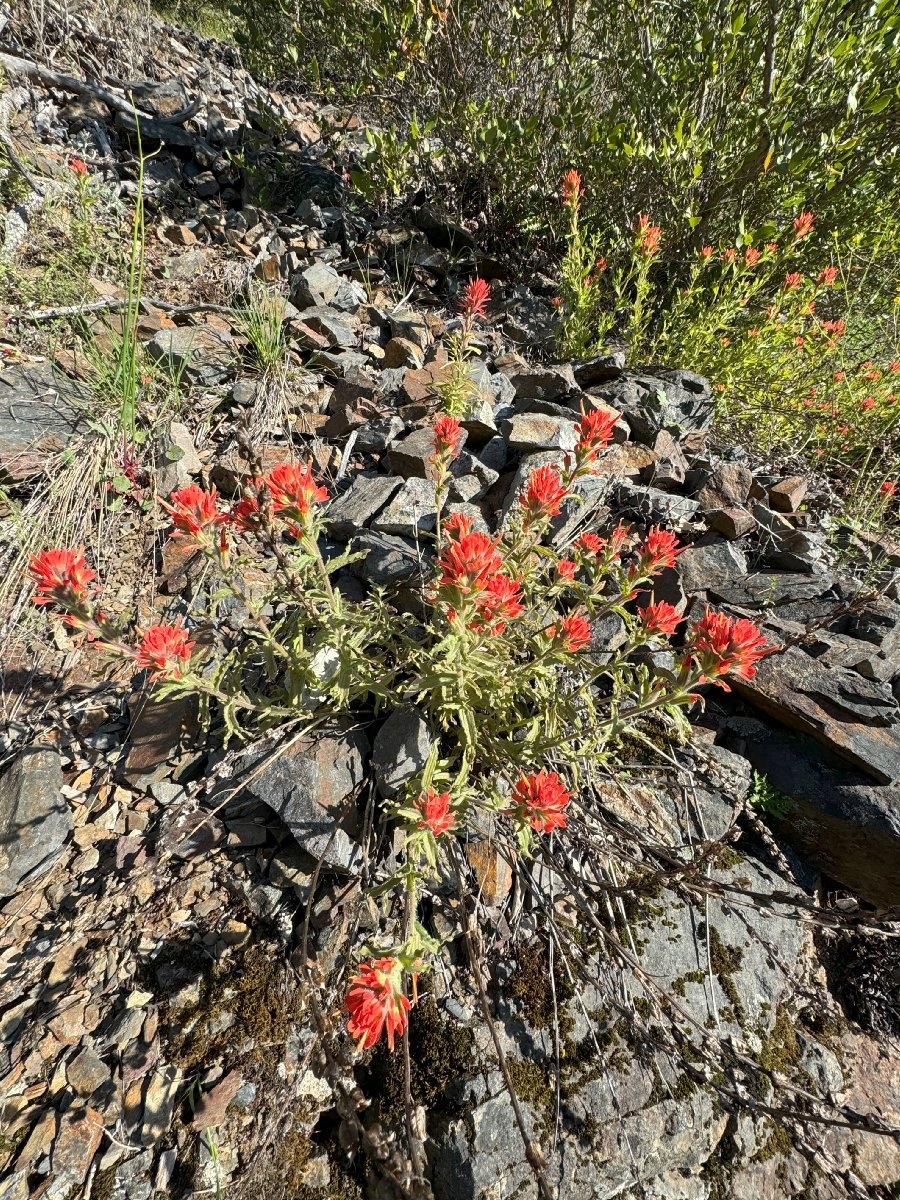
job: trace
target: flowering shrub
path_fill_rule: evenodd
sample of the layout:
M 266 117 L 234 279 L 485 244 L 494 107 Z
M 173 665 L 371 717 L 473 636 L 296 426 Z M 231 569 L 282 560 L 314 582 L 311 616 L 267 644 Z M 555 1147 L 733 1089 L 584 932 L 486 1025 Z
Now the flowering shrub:
M 782 231 L 771 224 L 743 234 L 735 246 L 702 245 L 688 264 L 653 271 L 665 234 L 644 215 L 637 217 L 630 246 L 617 252 L 588 237 L 580 226 L 582 184 L 577 172 L 569 172 L 563 183 L 563 209 L 568 221 L 567 248 L 560 269 L 558 349 L 576 359 L 605 349 L 613 332 L 628 345 L 632 360 L 685 365 L 707 376 L 715 384 L 724 413 L 738 420 L 766 449 L 786 443 L 834 466 L 853 465 L 852 486 L 865 489 L 865 502 L 892 471 L 900 450 L 900 361 L 876 362 L 858 350 L 858 341 L 849 336 L 856 299 L 865 285 L 852 261 L 815 263 L 807 248 L 816 224 L 816 214 L 804 210 Z M 881 489 L 882 508 L 894 494 L 889 487 Z
M 676 713 L 698 701 L 698 687 L 706 682 L 725 687 L 728 673 L 751 677 L 766 645 L 753 624 L 710 611 L 691 629 L 669 603 L 648 598 L 656 574 L 676 561 L 680 547 L 674 534 L 657 527 L 641 538 L 622 523 L 606 533 L 586 532 L 560 551 L 551 544 L 552 519 L 577 498 L 581 479 L 590 474 L 613 432 L 610 417 L 592 412 L 581 419 L 579 444 L 563 464 L 533 470 L 501 533 L 489 535 L 458 512 L 439 522 L 433 553 L 423 561 L 424 618 L 417 628 L 381 593 L 351 602 L 342 593 L 343 570 L 355 557 L 352 549 L 330 558 L 322 554 L 327 495 L 308 465 L 281 465 L 252 480 L 239 500 L 227 508 L 214 491 L 191 486 L 175 491 L 167 504 L 174 537 L 188 540 L 209 559 L 223 587 L 248 613 L 239 634 L 221 634 L 216 649 L 200 651 L 181 622 L 150 627 L 129 638 L 97 608 L 94 579 L 81 550 L 47 549 L 31 560 L 36 603 L 54 606 L 73 629 L 159 681 L 159 693 L 199 696 L 204 714 L 230 737 L 246 739 L 287 721 L 320 725 L 324 717 L 416 706 L 435 735 L 427 764 L 381 812 L 405 833 L 393 885 L 407 897 L 406 935 L 400 945 L 369 947 L 346 994 L 349 1030 L 364 1048 L 404 1031 L 417 980 L 441 946 L 414 919 L 420 882 L 439 867 L 457 835 L 485 818 L 506 824 L 527 856 L 537 840 L 562 830 L 584 801 L 579 788 L 584 763 L 605 759 L 623 731 L 650 711 Z M 445 414 L 435 421 L 432 463 L 438 508 L 460 439 L 458 422 Z M 262 600 L 249 596 L 242 581 L 253 564 L 265 564 L 272 586 Z M 616 613 L 625 630 L 624 644 L 613 650 L 597 636 L 599 619 Z M 657 668 L 649 655 L 680 636 L 670 668 Z

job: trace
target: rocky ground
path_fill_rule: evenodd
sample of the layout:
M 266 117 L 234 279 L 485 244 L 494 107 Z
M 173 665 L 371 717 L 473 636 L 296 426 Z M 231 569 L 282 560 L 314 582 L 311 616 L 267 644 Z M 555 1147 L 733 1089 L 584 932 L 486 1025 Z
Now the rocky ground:
M 489 836 L 464 846 L 473 913 L 445 886 L 428 897 L 432 929 L 451 938 L 451 967 L 435 973 L 411 1020 L 412 1112 L 397 1059 L 378 1051 L 355 1058 L 341 1032 L 336 965 L 383 916 L 359 888 L 360 864 L 372 855 L 372 776 L 382 788 L 427 751 L 427 734 L 409 714 L 316 741 L 223 752 L 183 700 L 154 701 L 142 678 L 96 681 L 97 661 L 58 627 L 53 646 L 39 646 L 15 587 L 6 612 L 0 788 L 0 1196 L 3 1200 L 258 1194 L 273 1198 L 432 1195 L 438 1200 L 492 1200 L 539 1195 L 705 1200 L 896 1195 L 900 1180 L 900 958 L 896 946 L 900 882 L 900 545 L 843 526 L 833 495 L 797 463 L 763 463 L 717 436 L 710 385 L 681 364 L 628 364 L 625 351 L 576 365 L 551 361 L 553 279 L 482 258 L 470 233 L 431 202 L 374 210 L 348 184 L 365 131 L 356 116 L 260 87 L 230 49 L 152 20 L 123 46 L 105 22 L 48 4 L 43 19 L 0 11 L 0 129 L 28 184 L 4 214 L 2 260 L 18 281 L 39 277 L 48 199 L 70 197 L 73 155 L 102 183 L 110 220 L 138 194 L 134 103 L 146 151 L 147 257 L 139 331 L 148 361 L 177 382 L 178 404 L 148 415 L 154 433 L 136 461 L 114 463 L 127 476 L 96 545 L 115 607 L 157 619 L 195 615 L 209 590 L 201 563 L 166 541 L 154 498 L 197 480 L 234 495 L 247 471 L 238 436 L 252 438 L 264 463 L 311 456 L 330 488 L 329 538 L 365 552 L 342 585 L 359 596 L 372 584 L 407 592 L 423 571 L 421 536 L 435 527 L 434 488 L 426 478 L 429 424 L 460 288 L 476 272 L 492 281 L 492 302 L 473 376 L 479 394 L 449 499 L 493 530 L 532 466 L 562 461 L 582 406 L 615 408 L 618 434 L 578 507 L 558 519 L 556 543 L 619 521 L 668 526 L 690 545 L 656 590 L 690 617 L 707 603 L 754 619 L 783 650 L 696 715 L 691 745 L 633 749 L 598 801 L 595 836 L 608 852 L 563 865 L 510 860 Z M 6 309 L 0 386 L 0 558 L 5 576 L 21 575 L 15 505 L 41 501 L 98 437 L 96 380 L 81 358 L 65 306 L 18 300 Z M 259 367 L 235 298 L 260 283 L 282 287 L 284 355 L 276 371 Z M 91 278 L 95 298 L 77 306 L 101 345 L 113 346 L 123 281 L 113 258 Z M 606 910 L 580 912 L 584 943 L 563 947 L 552 919 L 575 876 L 605 890 Z M 474 916 L 494 1029 L 485 1019 L 458 922 Z M 426 1185 L 402 1181 L 408 1131 L 427 1157 Z M 524 1151 L 518 1119 L 547 1159 L 537 1176 Z M 604 618 L 597 645 L 615 646 L 618 618 Z M 305 984 L 314 976 L 321 989 L 314 1011 Z

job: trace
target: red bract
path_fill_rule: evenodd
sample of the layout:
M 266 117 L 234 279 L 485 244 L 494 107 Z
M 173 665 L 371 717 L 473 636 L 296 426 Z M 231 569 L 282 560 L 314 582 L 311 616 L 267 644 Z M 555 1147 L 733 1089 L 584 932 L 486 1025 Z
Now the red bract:
M 513 805 L 510 811 L 521 818 L 527 819 L 532 829 L 538 832 L 548 832 L 565 826 L 567 818 L 565 810 L 573 795 L 566 789 L 557 773 L 542 770 L 520 778 L 512 792 Z
M 704 260 L 708 260 L 714 255 L 714 248 L 710 245 L 704 245 L 700 251 L 700 257 Z
M 547 518 L 557 515 L 560 511 L 562 501 L 566 495 L 566 490 L 559 472 L 550 465 L 532 470 L 525 493 L 520 498 L 520 504 L 525 511 L 525 522 L 526 526 L 541 518 Z
M 725 690 L 731 690 L 718 676 L 733 673 L 749 679 L 756 673 L 756 665 L 768 651 L 764 635 L 752 622 L 744 618 L 735 619 L 726 614 L 708 609 L 691 632 L 689 647 L 702 672 L 700 682 L 714 682 Z
M 578 171 L 574 169 L 570 169 L 563 178 L 561 189 L 561 194 L 564 205 L 573 206 L 577 205 L 583 192 L 582 180 Z
M 593 462 L 611 440 L 618 417 L 616 413 L 595 410 L 587 413 L 583 412 L 577 428 L 579 440 L 576 446 L 576 454 L 582 461 Z
M 281 464 L 272 469 L 267 475 L 264 480 L 271 494 L 274 510 L 292 516 L 300 522 L 300 533 L 306 532 L 308 527 L 308 518 L 313 504 L 320 504 L 328 501 L 328 492 L 326 488 L 316 484 L 310 464 Z
M 547 629 L 547 634 L 561 645 L 564 650 L 574 653 L 586 647 L 591 641 L 592 633 L 589 621 L 583 614 L 573 614 L 563 619 L 558 623 L 551 626 Z
M 55 603 L 65 609 L 77 607 L 88 598 L 88 586 L 96 574 L 87 567 L 84 558 L 83 547 L 74 550 L 62 548 L 44 550 L 31 558 L 29 569 L 36 586 L 36 594 L 33 599 L 36 605 Z
M 486 632 L 493 636 L 497 636 L 502 633 L 507 622 L 520 615 L 523 608 L 521 601 L 521 587 L 518 582 L 502 574 L 496 574 L 488 578 L 484 592 L 477 597 L 476 602 L 478 617 L 473 623 L 473 628 L 478 632 Z
M 466 318 L 471 319 L 475 317 L 486 317 L 487 313 L 486 307 L 490 297 L 490 285 L 486 280 L 476 277 L 466 286 L 463 297 L 460 303 L 460 312 Z
M 85 176 L 89 173 L 87 164 L 82 159 L 74 156 L 70 161 L 69 164 L 70 169 L 77 175 Z
M 219 512 L 217 504 L 218 497 L 215 486 L 208 492 L 192 484 L 171 493 L 169 501 L 160 501 L 163 507 L 171 514 L 174 527 L 173 537 L 181 537 L 185 536 L 199 538 L 205 533 L 224 523 L 229 519 L 228 515 Z
M 749 267 L 755 266 L 760 257 L 760 251 L 753 247 L 747 247 L 744 256 L 745 264 Z
M 887 497 L 893 496 L 897 490 L 897 483 L 886 479 L 880 486 L 880 492 Z
M 402 966 L 396 958 L 387 957 L 360 964 L 357 974 L 351 982 L 345 1000 L 345 1005 L 350 1015 L 347 1024 L 348 1032 L 358 1040 L 359 1047 L 368 1049 L 376 1043 L 386 1027 L 389 1048 L 393 1051 L 395 1035 L 405 1030 L 410 1003 L 402 991 Z
M 823 269 L 817 278 L 817 282 L 821 285 L 830 287 L 834 285 L 838 274 L 838 268 L 834 266 L 830 266 Z
M 669 635 L 674 634 L 683 619 L 671 603 L 664 601 L 657 602 L 648 604 L 638 610 L 642 624 L 646 632 L 651 635 Z
M 467 532 L 448 542 L 438 560 L 438 565 L 442 572 L 438 587 L 452 587 L 465 595 L 483 592 L 490 577 L 496 574 L 502 565 L 502 558 L 496 547 L 496 541 L 485 534 L 477 532 Z
M 809 234 L 812 230 L 815 218 L 815 214 L 809 211 L 804 211 L 794 220 L 793 225 L 796 237 L 801 238 Z
M 246 532 L 254 532 L 259 529 L 262 515 L 262 510 L 257 495 L 250 495 L 242 498 L 232 509 L 229 516 L 230 521 L 240 529 Z M 257 487 L 262 486 L 261 481 L 253 481 Z
M 454 417 L 447 415 L 441 415 L 435 420 L 433 428 L 434 442 L 434 452 L 431 461 L 443 460 L 450 461 L 456 457 L 459 452 L 462 433 L 459 421 Z
M 556 573 L 558 578 L 562 580 L 570 580 L 574 578 L 577 569 L 577 565 L 574 561 L 565 559 L 560 559 L 556 566 Z
M 591 533 L 587 533 L 580 536 L 574 544 L 575 549 L 586 555 L 596 556 L 601 554 L 605 548 L 606 542 L 602 538 L 595 534 Z
M 444 535 L 447 540 L 457 540 L 468 533 L 472 532 L 473 524 L 473 519 L 468 515 L 461 512 L 455 512 L 449 516 L 443 524 L 443 531 Z
M 414 805 L 423 816 L 418 824 L 420 829 L 428 829 L 436 838 L 452 828 L 455 821 L 455 815 L 451 808 L 449 792 L 438 794 L 434 788 L 428 788 L 426 792 L 421 792 Z
M 793 272 L 786 275 L 783 285 L 784 291 L 790 291 L 795 290 L 801 285 L 802 278 L 799 272 Z
M 665 567 L 674 567 L 677 555 L 681 549 L 676 535 L 658 526 L 654 526 L 649 530 L 643 546 L 639 549 L 639 567 L 642 574 L 651 574 Z
M 196 643 L 188 639 L 187 631 L 183 628 L 180 619 L 173 625 L 154 625 L 147 629 L 143 634 L 135 655 L 135 662 L 138 667 L 150 669 L 154 672 L 152 679 L 168 676 L 178 677 L 190 660 L 192 651 Z
M 637 220 L 634 230 L 640 240 L 641 252 L 649 257 L 659 249 L 659 239 L 662 231 L 658 225 L 650 225 L 650 219 L 646 213 L 641 213 Z

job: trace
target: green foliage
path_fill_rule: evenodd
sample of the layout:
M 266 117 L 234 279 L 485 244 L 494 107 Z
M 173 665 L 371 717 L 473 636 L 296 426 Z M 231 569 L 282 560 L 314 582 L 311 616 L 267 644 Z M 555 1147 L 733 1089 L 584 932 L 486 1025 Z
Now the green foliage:
M 273 71 L 284 70 L 285 44 L 295 48 L 297 67 L 314 86 L 383 114 L 389 129 L 374 146 L 389 158 L 384 174 L 395 179 L 412 129 L 427 130 L 435 151 L 410 155 L 416 172 L 455 190 L 459 203 L 510 229 L 542 228 L 556 181 L 569 166 L 580 170 L 592 193 L 590 217 L 606 234 L 623 236 L 635 212 L 647 212 L 668 231 L 671 255 L 720 238 L 742 221 L 749 227 L 805 202 L 824 214 L 830 226 L 870 228 L 876 207 L 895 208 L 900 20 L 896 0 L 838 6 L 823 0 L 800 0 L 789 7 L 735 0 L 713 7 L 683 0 L 651 8 L 634 0 L 541 0 L 455 1 L 447 6 L 415 0 L 363 0 L 349 9 L 333 0 L 299 0 L 289 13 L 282 0 L 249 0 L 239 5 L 244 37 L 273 58 Z
M 765 813 L 780 819 L 788 817 L 792 811 L 793 803 L 790 798 L 773 786 L 765 774 L 754 771 L 748 801 L 752 806 Z

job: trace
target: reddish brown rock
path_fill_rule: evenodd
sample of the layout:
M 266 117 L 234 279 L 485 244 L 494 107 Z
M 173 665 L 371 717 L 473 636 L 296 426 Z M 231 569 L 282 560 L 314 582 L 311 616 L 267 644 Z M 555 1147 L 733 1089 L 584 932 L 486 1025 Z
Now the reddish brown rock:
M 769 489 L 769 505 L 773 510 L 783 513 L 792 513 L 797 512 L 806 495 L 808 487 L 808 479 L 803 476 L 793 476 L 783 480 Z

